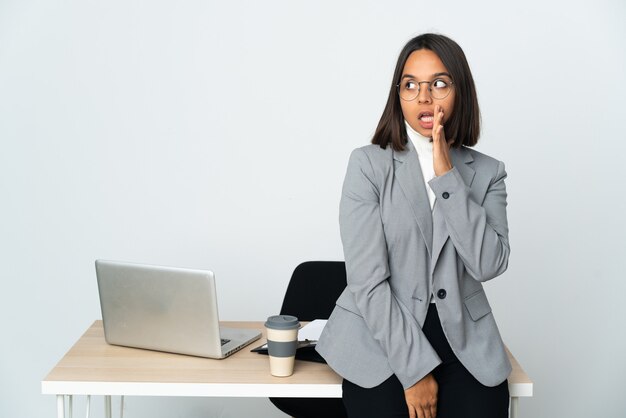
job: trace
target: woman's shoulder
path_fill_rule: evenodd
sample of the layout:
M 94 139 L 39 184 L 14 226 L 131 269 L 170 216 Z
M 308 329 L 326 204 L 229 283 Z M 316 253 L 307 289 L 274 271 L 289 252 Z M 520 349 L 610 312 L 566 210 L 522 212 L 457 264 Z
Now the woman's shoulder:
M 382 181 L 392 171 L 393 163 L 393 156 L 391 148 L 383 149 L 378 145 L 370 144 L 356 148 L 352 151 L 349 159 L 347 172 L 359 176 L 364 175 L 369 178 L 372 182 L 376 182 Z
M 390 146 L 386 148 L 382 148 L 378 145 L 374 144 L 370 144 L 356 148 L 352 151 L 350 159 L 351 161 L 358 162 L 362 163 L 366 161 L 373 165 L 378 164 L 382 162 L 390 160 L 392 156 L 392 149 Z
M 474 162 L 478 164 L 483 165 L 490 167 L 496 167 L 502 163 L 502 161 L 496 158 L 489 155 L 476 150 L 476 149 L 463 146 L 461 149 L 468 153 L 472 158 Z
M 500 160 L 491 156 L 471 148 L 463 146 L 460 149 L 468 154 L 471 158 L 473 163 L 473 167 L 477 170 L 483 170 L 490 173 L 497 173 L 504 170 L 504 163 Z
M 361 146 L 353 150 L 353 153 L 357 152 L 361 152 L 366 154 L 369 156 L 377 156 L 390 155 L 392 151 L 392 147 L 390 146 L 383 148 L 379 145 L 375 144 L 366 144 L 368 145 Z

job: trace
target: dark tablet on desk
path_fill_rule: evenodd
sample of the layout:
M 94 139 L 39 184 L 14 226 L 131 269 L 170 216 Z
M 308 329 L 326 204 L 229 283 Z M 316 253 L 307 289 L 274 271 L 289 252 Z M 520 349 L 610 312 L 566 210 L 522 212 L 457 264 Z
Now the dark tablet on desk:
M 315 349 L 316 342 L 307 341 L 299 341 L 298 348 L 296 352 L 296 359 L 300 360 L 307 361 L 322 363 L 327 363 L 324 359 Z M 251 350 L 251 352 L 255 352 L 259 354 L 268 354 L 267 345 L 266 343 Z

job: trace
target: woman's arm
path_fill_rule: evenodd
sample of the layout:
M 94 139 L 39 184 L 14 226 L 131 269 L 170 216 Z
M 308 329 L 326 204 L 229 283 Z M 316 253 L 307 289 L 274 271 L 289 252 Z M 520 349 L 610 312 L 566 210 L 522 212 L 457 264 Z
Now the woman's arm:
M 469 274 L 475 279 L 482 282 L 489 280 L 503 273 L 507 268 L 510 251 L 508 237 L 508 226 L 506 210 L 507 202 L 507 194 L 505 184 L 506 173 L 504 164 L 500 161 L 481 205 L 470 199 L 469 191 L 460 174 L 450 163 L 449 146 L 445 139 L 442 122 L 444 112 L 436 112 L 433 134 L 433 154 L 436 177 L 429 181 L 429 185 L 436 195 L 438 208 L 444 216 L 450 237 Z
M 441 361 L 429 343 L 409 309 L 398 300 L 391 290 L 388 280 L 390 276 L 388 262 L 387 246 L 380 213 L 379 192 L 370 161 L 364 149 L 357 149 L 351 155 L 343 188 L 340 206 L 340 227 L 346 263 L 347 279 L 347 286 L 354 296 L 358 308 L 371 334 L 380 344 L 386 355 L 391 368 L 406 390 L 431 372 Z

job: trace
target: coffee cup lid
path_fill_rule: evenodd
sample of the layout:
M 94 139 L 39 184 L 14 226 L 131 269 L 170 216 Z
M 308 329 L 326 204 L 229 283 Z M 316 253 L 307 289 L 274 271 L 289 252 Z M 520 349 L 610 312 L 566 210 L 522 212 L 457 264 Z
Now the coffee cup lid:
M 300 325 L 297 317 L 289 315 L 277 315 L 268 317 L 267 322 L 266 320 L 265 326 L 272 329 L 282 329 L 286 330 L 290 329 L 299 328 Z

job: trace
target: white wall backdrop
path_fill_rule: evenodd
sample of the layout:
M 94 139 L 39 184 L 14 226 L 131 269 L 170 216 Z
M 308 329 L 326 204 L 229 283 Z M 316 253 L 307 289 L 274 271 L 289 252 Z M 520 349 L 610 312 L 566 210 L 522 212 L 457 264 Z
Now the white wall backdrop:
M 292 269 L 302 260 L 342 259 L 337 220 L 340 189 L 350 150 L 369 141 L 382 111 L 397 54 L 408 38 L 428 30 L 447 34 L 463 46 L 476 78 L 485 129 L 478 149 L 507 162 L 512 253 L 509 271 L 486 287 L 505 340 L 535 382 L 535 397 L 521 401 L 522 417 L 551 418 L 625 417 L 623 396 L 626 367 L 624 241 L 626 204 L 623 169 L 626 83 L 626 6 L 622 0 L 501 2 L 497 1 L 385 2 L 363 1 L 88 1 L 0 0 L 0 348 L 0 417 L 54 417 L 55 397 L 40 395 L 40 381 L 100 313 L 93 263 L 96 257 L 211 269 L 217 274 L 222 319 L 260 319 L 278 311 Z M 128 417 L 283 417 L 267 400 L 128 398 L 125 412 Z M 97 400 L 93 416 L 102 416 L 101 400 Z

